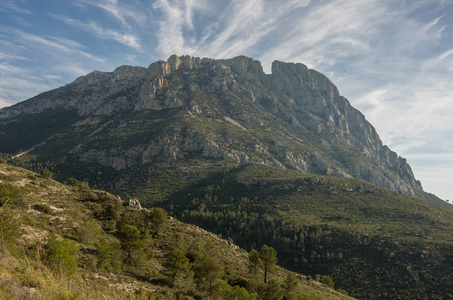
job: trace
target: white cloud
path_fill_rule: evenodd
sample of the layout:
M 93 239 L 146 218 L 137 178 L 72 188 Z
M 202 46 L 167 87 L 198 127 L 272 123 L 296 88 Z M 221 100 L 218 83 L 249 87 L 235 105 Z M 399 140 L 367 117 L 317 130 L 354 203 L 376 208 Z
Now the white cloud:
M 100 8 L 116 19 L 121 23 L 123 27 L 131 31 L 133 27 L 130 23 L 136 23 L 140 25 L 145 25 L 147 17 L 146 14 L 146 3 L 144 6 L 141 2 L 133 1 L 128 1 L 122 4 L 119 3 L 118 0 L 105 0 L 97 1 L 77 0 L 75 4 L 85 8 L 88 6 L 92 6 Z M 127 6 L 129 3 L 130 7 Z
M 21 30 L 12 30 L 12 33 L 21 38 L 22 42 L 27 42 L 35 45 L 40 44 L 46 47 L 54 48 L 61 51 L 75 53 L 95 61 L 101 62 L 104 60 L 97 57 L 85 51 L 80 50 L 76 48 L 82 48 L 82 46 L 78 43 L 65 38 L 51 37 L 44 37 L 28 33 Z M 52 53 L 52 49 L 49 53 Z
M 292 10 L 308 5 L 309 1 L 289 1 L 285 4 L 262 0 L 240 1 L 232 1 L 228 3 L 222 3 L 215 6 L 211 6 L 199 1 L 165 0 L 158 0 L 152 5 L 156 15 L 162 16 L 155 22 L 160 29 L 157 35 L 158 39 L 158 50 L 163 57 L 176 53 L 180 53 L 217 58 L 226 58 L 243 54 L 251 49 L 277 28 L 277 20 Z M 202 28 L 193 26 L 195 20 L 201 24 Z
M 0 52 L 0 60 L 18 60 L 27 61 L 30 59 L 25 57 L 24 56 L 8 54 L 6 53 Z
M 22 30 L 5 27 L 0 27 L 0 33 L 7 37 L 8 42 L 0 41 L 0 96 L 2 99 L 2 105 L 7 105 L 4 103 L 13 103 L 24 100 L 50 89 L 55 88 L 64 84 L 78 76 L 88 73 L 93 63 L 101 63 L 105 61 L 85 51 L 84 46 L 73 40 L 66 38 L 51 36 L 39 36 L 26 32 Z M 42 60 L 45 65 L 39 66 Z M 90 68 L 82 67 L 89 64 Z M 28 49 L 33 49 L 32 53 Z
M 128 33 L 122 33 L 116 30 L 106 29 L 102 27 L 94 21 L 84 22 L 70 18 L 56 15 L 52 15 L 54 18 L 62 21 L 69 25 L 73 26 L 79 29 L 87 32 L 101 39 L 108 40 L 113 40 L 117 42 L 137 50 L 141 50 L 141 46 L 139 38 L 136 35 Z
M 17 2 L 22 2 L 20 1 L 2 0 L 0 3 L 0 10 L 9 11 L 15 12 L 23 14 L 30 15 L 32 14 L 30 10 L 24 8 L 17 5 Z

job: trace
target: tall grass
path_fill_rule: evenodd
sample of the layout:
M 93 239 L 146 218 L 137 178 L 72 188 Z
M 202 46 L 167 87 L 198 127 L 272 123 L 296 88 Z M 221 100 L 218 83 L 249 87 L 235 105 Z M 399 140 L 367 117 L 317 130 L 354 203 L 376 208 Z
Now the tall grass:
M 145 291 L 138 292 L 130 291 L 123 291 L 119 289 L 112 288 L 107 282 L 94 282 L 90 280 L 85 280 L 83 274 L 77 273 L 69 276 L 67 272 L 56 271 L 45 265 L 38 251 L 33 255 L 28 255 L 24 252 L 18 256 L 13 256 L 4 245 L 4 243 L 1 243 L 0 254 L 0 300 L 7 299 L 28 300 L 41 299 L 49 300 L 84 299 L 90 300 L 107 299 L 135 299 L 139 300 L 144 299 L 153 299 L 152 295 Z

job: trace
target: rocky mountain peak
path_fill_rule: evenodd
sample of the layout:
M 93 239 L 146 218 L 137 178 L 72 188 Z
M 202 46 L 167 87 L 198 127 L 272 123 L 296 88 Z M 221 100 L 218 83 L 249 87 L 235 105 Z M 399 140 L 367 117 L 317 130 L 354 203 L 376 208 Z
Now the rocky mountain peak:
M 206 158 L 233 160 L 242 163 L 259 163 L 306 172 L 351 177 L 356 176 L 376 184 L 413 195 L 421 188 L 406 161 L 383 145 L 374 127 L 341 95 L 336 87 L 326 76 L 299 63 L 272 62 L 272 74 L 265 74 L 260 62 L 245 56 L 228 59 L 215 59 L 172 55 L 165 61 L 161 60 L 150 64 L 148 68 L 127 66 L 120 66 L 112 72 L 94 71 L 58 89 L 44 93 L 14 106 L 0 110 L 0 120 L 24 114 L 38 114 L 57 109 L 74 112 L 80 118 L 72 125 L 79 130 L 87 130 L 86 135 L 90 137 L 110 126 L 113 119 L 123 119 L 119 124 L 126 124 L 126 119 L 133 114 L 180 112 L 179 117 L 188 115 L 195 119 L 213 122 L 204 131 L 197 128 L 190 128 L 183 134 L 168 124 L 161 124 L 165 129 L 150 140 L 147 136 L 129 150 L 126 146 L 97 155 L 82 153 L 79 146 L 66 151 L 79 155 L 79 160 L 88 161 L 96 156 L 95 162 L 120 170 L 125 170 L 139 163 L 150 163 L 156 160 L 175 160 L 192 157 L 196 151 Z M 243 132 L 262 132 L 261 136 L 271 135 L 272 139 L 262 140 L 253 134 L 248 138 L 251 142 L 240 142 L 228 137 L 228 130 L 222 136 L 210 129 L 225 121 Z M 357 152 L 367 158 L 357 158 L 344 154 L 340 157 L 335 147 L 340 148 L 343 153 Z M 377 165 L 370 165 L 370 159 Z

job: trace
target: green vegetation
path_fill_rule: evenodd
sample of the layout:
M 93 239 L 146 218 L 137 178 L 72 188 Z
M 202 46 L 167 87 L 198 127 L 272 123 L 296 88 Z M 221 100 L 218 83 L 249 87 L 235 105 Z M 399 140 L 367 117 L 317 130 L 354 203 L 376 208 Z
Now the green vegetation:
M 60 273 L 74 274 L 77 269 L 77 256 L 78 250 L 76 244 L 66 239 L 60 241 L 55 234 L 50 234 L 47 242 L 44 246 L 44 250 L 46 255 L 45 259 L 48 265 L 54 270 Z
M 346 179 L 302 174 L 260 165 L 243 165 L 220 162 L 187 161 L 176 164 L 162 163 L 142 177 L 145 167 L 137 169 L 137 178 L 128 177 L 127 181 L 138 181 L 126 189 L 118 188 L 125 198 L 139 198 L 147 207 L 155 206 L 145 213 L 127 211 L 120 199 L 102 194 L 81 186 L 80 181 L 71 179 L 73 192 L 80 192 L 83 205 L 89 209 L 102 230 L 97 240 L 105 242 L 90 242 L 93 238 L 83 236 L 85 219 L 80 221 L 69 238 L 86 245 L 97 252 L 92 258 L 80 259 L 78 263 L 87 268 L 99 268 L 132 274 L 155 281 L 156 271 L 154 260 L 167 258 L 156 255 L 155 249 L 168 230 L 167 213 L 178 218 L 230 239 L 247 250 L 259 249 L 265 244 L 277 250 L 278 264 L 294 271 L 314 276 L 321 274 L 318 279 L 346 294 L 358 297 L 377 298 L 417 297 L 415 295 L 445 296 L 453 293 L 448 284 L 448 262 L 452 243 L 450 232 L 453 221 L 450 213 L 422 200 L 380 188 L 357 179 Z M 161 280 L 176 289 L 187 285 L 197 290 L 200 281 L 195 274 L 197 256 L 194 247 L 176 245 L 191 262 L 188 271 L 177 271 L 173 280 L 174 269 L 165 271 Z M 250 293 L 265 293 L 263 266 L 257 263 L 257 270 L 245 270 L 256 284 L 241 285 Z M 58 212 L 48 203 L 32 208 L 43 213 L 41 223 L 50 228 L 49 223 L 59 223 Z M 121 240 L 119 233 L 125 225 L 134 226 L 140 232 L 132 248 Z M 28 174 L 29 188 L 48 184 L 45 179 Z M 23 205 L 22 196 L 26 187 L 7 187 L 9 193 L 17 193 L 16 203 Z M 215 288 L 230 273 L 223 269 L 224 275 L 213 287 L 199 286 L 200 291 L 209 295 Z M 5 179 L 19 182 L 12 175 L 0 174 Z M 284 287 L 284 278 L 278 281 Z M 114 240 L 104 235 L 114 235 Z M 438 275 L 440 269 L 446 271 Z
M 209 177 L 171 196 L 174 201 L 161 204 L 181 220 L 195 224 L 215 233 L 231 238 L 234 242 L 248 250 L 267 244 L 277 251 L 279 264 L 292 270 L 313 275 L 321 274 L 317 280 L 354 296 L 366 298 L 388 298 L 448 297 L 453 291 L 448 283 L 449 273 L 453 271 L 449 262 L 453 247 L 453 240 L 450 233 L 453 228 L 453 216 L 450 210 L 443 209 L 426 201 L 383 189 L 360 180 L 306 175 L 259 165 L 235 166 Z M 251 273 L 259 264 L 260 253 L 251 251 Z M 446 270 L 440 276 L 438 269 Z
M 52 178 L 54 174 L 49 169 L 45 168 L 42 172 L 41 175 L 43 178 L 50 179 Z
M 0 299 L 220 299 L 292 299 L 350 299 L 343 295 L 313 282 L 298 274 L 294 274 L 275 266 L 275 252 L 261 248 L 260 263 L 256 268 L 256 273 L 265 274 L 265 262 L 270 262 L 273 271 L 272 280 L 255 282 L 255 274 L 249 271 L 248 254 L 230 243 L 195 226 L 184 224 L 168 216 L 162 208 L 140 210 L 135 206 L 128 206 L 119 198 L 105 192 L 83 188 L 77 184 L 63 185 L 19 168 L 0 165 L 2 197 L 8 200 L 0 211 L 0 275 L 2 287 L 0 291 Z
M 177 247 L 175 247 L 168 252 L 167 258 L 163 264 L 163 265 L 168 271 L 170 275 L 170 283 L 171 281 L 170 287 L 173 287 L 178 275 L 180 274 L 184 276 L 186 275 L 190 268 L 190 264 L 189 260 L 185 255 L 183 251 Z

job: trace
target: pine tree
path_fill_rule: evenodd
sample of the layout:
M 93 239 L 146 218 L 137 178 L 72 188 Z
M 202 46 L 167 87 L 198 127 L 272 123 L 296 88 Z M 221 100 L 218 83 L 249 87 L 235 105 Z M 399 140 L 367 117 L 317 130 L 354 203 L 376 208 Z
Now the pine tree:
M 266 245 L 263 245 L 260 252 L 260 258 L 262 263 L 264 274 L 264 283 L 267 283 L 268 278 L 271 273 L 275 270 L 275 266 L 278 260 L 276 256 L 277 254 L 276 250 L 273 248 Z
M 189 259 L 185 256 L 183 251 L 177 247 L 175 247 L 168 253 L 167 258 L 163 265 L 169 271 L 171 279 L 171 287 L 173 287 L 176 279 L 179 274 L 187 272 L 190 268 L 190 264 Z
M 201 262 L 196 265 L 195 270 L 195 275 L 197 278 L 200 285 L 204 283 L 206 285 L 209 295 L 211 295 L 214 286 L 217 281 L 223 276 L 224 272 L 223 267 L 216 257 L 205 256 L 205 257 Z

